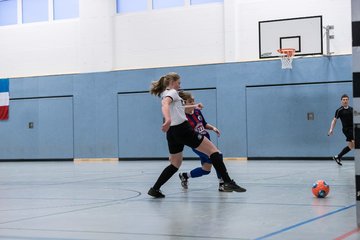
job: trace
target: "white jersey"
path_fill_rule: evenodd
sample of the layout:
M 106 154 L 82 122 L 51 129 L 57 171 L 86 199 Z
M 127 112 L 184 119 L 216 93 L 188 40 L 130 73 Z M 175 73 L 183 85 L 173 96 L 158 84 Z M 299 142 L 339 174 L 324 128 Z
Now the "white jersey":
M 187 120 L 187 118 L 185 114 L 185 108 L 184 106 L 185 104 L 183 100 L 175 89 L 166 89 L 161 95 L 162 99 L 166 98 L 164 97 L 169 97 L 173 100 L 172 101 L 170 105 L 170 112 L 171 122 L 170 126 L 175 126 L 180 124 Z

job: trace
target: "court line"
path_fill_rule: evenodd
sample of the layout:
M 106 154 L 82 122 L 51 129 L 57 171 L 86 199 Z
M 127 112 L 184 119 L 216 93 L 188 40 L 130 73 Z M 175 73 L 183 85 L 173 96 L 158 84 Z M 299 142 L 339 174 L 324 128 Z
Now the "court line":
M 125 201 L 135 198 L 136 198 L 142 195 L 141 192 L 136 191 L 137 193 L 138 194 L 134 196 L 128 197 L 122 199 L 112 200 L 108 202 L 102 203 L 99 204 L 101 205 L 86 207 L 65 211 L 50 213 L 36 216 L 28 217 L 0 222 L 0 226 L 2 224 L 6 224 L 11 223 L 25 221 L 42 218 L 47 217 L 60 215 L 77 212 L 90 210 L 100 208 L 116 205 L 121 204 Z
M 347 206 L 334 211 L 328 213 L 317 217 L 313 218 L 310 219 L 293 225 L 282 229 L 265 235 L 257 238 L 254 239 L 256 240 L 260 240 L 268 238 L 290 230 L 295 228 L 306 224 L 317 220 L 334 214 L 342 211 L 346 210 L 355 206 L 355 204 L 349 206 Z
M 360 232 L 360 228 L 356 228 L 351 231 L 340 236 L 334 239 L 337 240 L 342 240 L 347 238 L 356 233 Z
M 248 238 L 228 237 L 218 236 L 220 237 L 214 236 L 189 235 L 177 234 L 167 234 L 155 233 L 135 232 L 113 231 L 102 231 L 88 230 L 66 229 L 50 229 L 28 228 L 21 228 L 17 227 L 13 228 L 9 227 L 10 228 L 4 228 L 0 227 L 1 230 L 16 230 L 19 235 L 19 231 L 33 231 L 38 232 L 40 231 L 44 233 L 49 232 L 53 232 L 61 234 L 65 233 L 69 234 L 71 233 L 84 234 L 82 233 L 89 234 L 103 234 L 126 235 L 133 236 L 133 239 L 140 239 L 138 236 L 145 237 L 157 237 L 167 237 L 166 239 L 172 238 L 181 239 L 188 239 L 186 238 L 195 239 L 203 239 L 226 240 L 251 240 Z M 140 238 L 142 239 L 146 239 L 144 238 Z M 51 240 L 53 239 L 48 239 Z

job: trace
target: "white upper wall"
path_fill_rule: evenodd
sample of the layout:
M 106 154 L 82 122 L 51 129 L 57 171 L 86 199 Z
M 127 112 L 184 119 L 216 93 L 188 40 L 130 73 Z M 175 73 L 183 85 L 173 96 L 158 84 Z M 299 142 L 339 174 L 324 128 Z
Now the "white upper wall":
M 140 68 L 203 64 L 224 62 L 224 55 L 223 4 L 217 3 L 167 9 L 155 10 L 142 13 L 137 13 L 118 15 L 115 20 L 115 39 L 116 44 L 115 55 L 115 67 L 119 69 Z
M 215 63 L 250 61 L 259 60 L 258 22 L 268 20 L 323 15 L 323 25 L 335 25 L 334 31 L 335 39 L 331 41 L 331 50 L 335 55 L 342 54 L 351 54 L 351 0 L 343 0 L 225 0 L 223 4 L 218 3 L 198 5 L 156 10 L 150 10 L 143 12 L 123 14 L 115 14 L 115 0 L 80 0 L 80 15 L 79 19 L 26 24 L 0 27 L 0 78 L 33 76 L 131 69 L 192 65 Z
M 0 78 L 13 77 L 20 77 L 75 72 L 79 72 L 79 22 L 76 20 L 68 20 L 49 24 L 47 23 L 38 23 L 13 26 L 0 27 Z
M 21 24 L 0 27 L 0 78 L 48 75 L 86 72 L 107 71 L 113 69 L 113 26 L 116 4 L 114 0 L 90 0 L 80 0 L 79 5 L 80 15 L 79 19 L 59 20 L 55 21 Z

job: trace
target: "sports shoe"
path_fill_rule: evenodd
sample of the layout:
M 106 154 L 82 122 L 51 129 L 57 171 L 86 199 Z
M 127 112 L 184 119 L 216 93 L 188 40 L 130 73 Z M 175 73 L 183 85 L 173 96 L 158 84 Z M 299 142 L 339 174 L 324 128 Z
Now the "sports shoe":
M 153 188 L 150 188 L 148 192 L 148 196 L 149 195 L 155 198 L 163 198 L 166 196 L 159 190 L 157 190 Z
M 218 189 L 220 192 L 224 192 L 224 183 L 219 183 L 219 188 Z
M 224 183 L 224 192 L 233 192 L 231 191 L 240 192 L 246 192 L 246 189 L 241 187 L 240 186 L 236 184 L 234 180 L 231 180 L 231 182 Z
M 342 166 L 342 163 L 340 158 L 336 155 L 337 156 L 333 156 L 333 160 L 335 160 L 338 165 Z
M 181 185 L 184 189 L 188 189 L 188 178 L 187 178 L 182 174 L 184 173 L 179 173 L 179 177 L 181 181 Z

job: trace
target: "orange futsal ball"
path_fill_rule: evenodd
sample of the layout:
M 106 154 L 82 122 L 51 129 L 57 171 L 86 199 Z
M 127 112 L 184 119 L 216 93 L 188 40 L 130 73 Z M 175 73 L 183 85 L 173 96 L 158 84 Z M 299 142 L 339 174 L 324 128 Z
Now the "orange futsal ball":
M 315 182 L 312 187 L 312 193 L 318 198 L 324 198 L 328 195 L 330 190 L 330 186 L 323 180 L 319 180 Z

